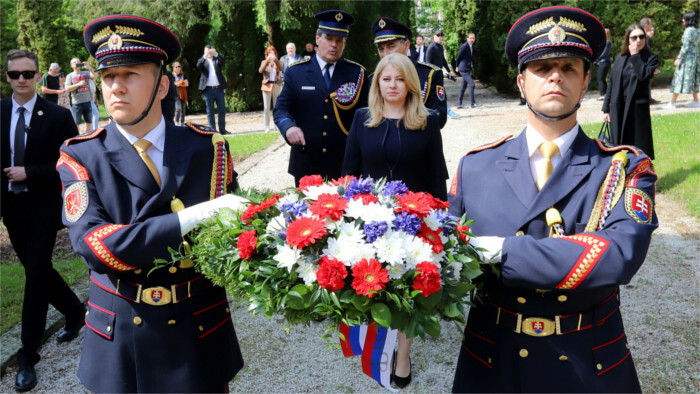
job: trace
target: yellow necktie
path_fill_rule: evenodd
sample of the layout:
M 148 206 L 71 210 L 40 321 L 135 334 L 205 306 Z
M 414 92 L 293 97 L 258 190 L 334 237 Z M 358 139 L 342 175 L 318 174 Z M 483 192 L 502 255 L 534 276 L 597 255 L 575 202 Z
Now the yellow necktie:
M 133 145 L 137 152 L 148 168 L 159 187 L 161 187 L 161 181 L 156 165 L 147 153 L 147 149 L 151 146 L 151 142 L 145 139 L 141 139 L 136 141 Z
M 553 172 L 554 169 L 551 160 L 554 156 L 559 150 L 558 146 L 552 142 L 543 142 L 539 147 L 539 149 L 542 153 L 545 160 L 544 165 L 539 174 L 537 180 L 537 186 L 539 190 L 541 190 Z

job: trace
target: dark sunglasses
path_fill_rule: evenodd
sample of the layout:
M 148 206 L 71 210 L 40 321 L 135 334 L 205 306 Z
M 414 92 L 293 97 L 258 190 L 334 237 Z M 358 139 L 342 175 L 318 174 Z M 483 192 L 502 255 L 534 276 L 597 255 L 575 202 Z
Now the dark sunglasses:
M 644 40 L 645 39 L 645 35 L 639 35 L 635 36 L 631 36 L 628 38 L 632 41 L 640 40 Z
M 30 79 L 34 77 L 37 72 L 38 71 L 30 70 L 27 70 L 23 71 L 7 71 L 7 76 L 11 79 L 15 80 L 19 79 L 20 75 L 21 75 L 26 79 Z
M 439 34 L 435 36 L 439 37 L 443 37 L 445 35 L 441 34 Z

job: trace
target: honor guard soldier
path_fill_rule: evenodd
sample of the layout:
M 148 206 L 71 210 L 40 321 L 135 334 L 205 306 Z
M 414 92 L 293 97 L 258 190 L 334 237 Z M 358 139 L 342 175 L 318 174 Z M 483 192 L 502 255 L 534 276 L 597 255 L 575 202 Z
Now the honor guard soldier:
M 640 392 L 640 387 L 620 313 L 619 285 L 628 284 L 645 259 L 653 231 L 659 226 L 654 207 L 656 177 L 650 159 L 632 146 L 609 147 L 586 136 L 575 119 L 589 82 L 591 61 L 600 55 L 606 41 L 603 24 L 592 14 L 574 7 L 552 6 L 529 12 L 516 21 L 508 33 L 505 49 L 509 61 L 520 68 L 517 83 L 529 109 L 526 129 L 517 137 L 502 140 L 477 148 L 462 158 L 449 193 L 450 214 L 475 220 L 471 229 L 489 261 L 500 265 L 501 275 L 487 273 L 468 316 L 452 391 L 457 392 Z
M 429 110 L 437 112 L 440 126 L 441 130 L 447 122 L 447 105 L 442 72 L 438 67 L 429 63 L 419 62 L 412 59 L 420 81 L 422 99 L 424 104 Z M 372 25 L 372 30 L 375 37 L 374 42 L 377 48 L 380 59 L 391 53 L 400 53 L 408 55 L 411 43 L 411 31 L 407 26 L 390 18 L 384 17 L 380 17 L 375 20 Z
M 172 260 L 168 249 L 182 250 L 183 239 L 196 225 L 221 207 L 239 208 L 239 200 L 226 192 L 235 188 L 236 182 L 228 147 L 221 135 L 196 125 L 177 126 L 163 119 L 161 101 L 168 93 L 169 81 L 162 70 L 180 55 L 180 44 L 176 36 L 164 26 L 145 18 L 127 15 L 109 15 L 90 22 L 84 30 L 84 43 L 89 53 L 98 61 L 105 104 L 112 119 L 110 124 L 89 134 L 68 140 L 62 147 L 57 167 L 64 187 L 63 222 L 67 225 L 73 246 L 91 270 L 89 299 L 85 321 L 87 326 L 78 376 L 88 390 L 100 392 L 219 392 L 228 390 L 228 383 L 244 365 L 231 318 L 226 292 L 195 271 L 191 259 L 153 270 L 155 259 Z
M 284 138 L 291 146 L 291 151 L 288 172 L 295 177 L 296 186 L 303 176 L 318 174 L 328 179 L 340 177 L 344 155 L 347 135 L 357 108 L 367 107 L 367 96 L 369 87 L 365 68 L 359 64 L 342 57 L 350 26 L 354 21 L 354 17 L 347 12 L 335 10 L 321 12 L 315 15 L 319 23 L 316 35 L 318 50 L 314 56 L 290 66 L 285 73 L 284 86 L 274 108 L 274 121 Z

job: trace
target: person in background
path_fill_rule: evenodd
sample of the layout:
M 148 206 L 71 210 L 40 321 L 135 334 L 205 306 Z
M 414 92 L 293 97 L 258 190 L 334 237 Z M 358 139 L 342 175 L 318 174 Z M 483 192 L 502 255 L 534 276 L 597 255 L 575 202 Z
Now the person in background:
M 178 96 L 175 102 L 175 124 L 178 125 L 183 126 L 185 121 L 187 102 L 188 99 L 187 90 L 189 83 L 185 76 L 180 62 L 173 62 L 173 74 L 175 82 L 174 83 L 177 88 Z
M 91 102 L 92 119 L 91 126 L 91 132 L 98 128 L 99 124 L 99 100 L 97 94 L 97 89 L 96 85 L 93 80 L 89 80 L 91 95 L 92 93 L 93 99 Z
M 600 55 L 606 42 L 603 24 L 589 12 L 568 6 L 555 6 L 534 10 L 517 19 L 507 35 L 505 49 L 509 62 L 518 68 L 516 82 L 527 101 L 527 127 L 515 138 L 506 137 L 468 152 L 460 161 L 449 192 L 449 214 L 473 220 L 471 244 L 484 250 L 484 270 L 469 313 L 460 349 L 452 392 L 641 392 L 620 310 L 619 286 L 628 284 L 645 260 L 653 232 L 659 225 L 654 209 L 656 176 L 648 156 L 630 147 L 605 147 L 588 137 L 577 121 L 578 109 L 590 82 L 590 63 Z M 627 174 L 626 182 L 619 180 L 620 174 Z M 498 264 L 493 271 L 487 264 Z
M 679 94 L 693 94 L 693 101 L 685 106 L 688 108 L 696 108 L 700 107 L 700 102 L 698 97 L 698 93 L 700 89 L 700 56 L 698 46 L 700 43 L 700 30 L 697 26 L 698 22 L 696 13 L 692 11 L 683 15 L 682 23 L 685 28 L 682 38 L 682 45 L 679 53 L 674 62 L 675 70 L 671 86 L 672 97 L 671 102 L 662 108 L 669 109 L 676 108 L 676 104 Z
M 416 62 L 425 62 L 425 57 L 427 49 L 424 44 L 424 37 L 420 34 L 416 36 L 415 46 L 410 48 L 410 53 L 411 53 L 410 57 Z
M 310 59 L 314 54 L 315 56 L 316 48 L 315 43 L 311 41 L 308 41 L 305 45 L 305 50 L 302 54 L 301 57 L 306 60 Z
M 71 104 L 75 123 L 79 126 L 84 121 L 86 126 L 81 133 L 86 133 L 92 130 L 91 121 L 92 123 L 92 105 L 93 97 L 88 80 L 96 78 L 96 75 L 89 63 L 82 63 L 79 58 L 73 58 L 70 63 L 73 70 L 66 78 L 66 90 L 71 93 Z
M 62 93 L 58 94 L 58 100 L 57 104 L 62 107 L 66 108 L 70 110 L 71 109 L 70 98 L 70 93 L 65 90 L 65 82 L 66 78 L 65 73 L 61 72 L 58 74 L 59 78 L 59 82 Z
M 470 32 L 466 41 L 459 49 L 456 61 L 457 65 L 456 71 L 461 73 L 463 79 L 458 97 L 458 104 L 457 108 L 462 108 L 463 97 L 467 86 L 469 86 L 469 92 L 471 104 L 471 109 L 479 106 L 475 101 L 474 93 L 475 89 L 475 84 L 472 78 L 471 73 L 473 68 L 474 58 L 474 53 L 475 33 Z
M 653 51 L 652 39 L 655 33 L 655 28 L 652 21 L 650 17 L 645 17 L 640 20 L 640 25 L 645 32 L 647 38 L 646 46 L 648 46 L 649 50 Z M 658 104 L 658 101 L 651 97 L 652 80 L 649 80 L 649 86 L 650 104 Z M 660 72 L 657 68 L 654 72 L 654 74 L 658 74 Z
M 605 47 L 599 58 L 594 62 L 598 67 L 597 78 L 600 95 L 598 99 L 600 101 L 604 101 L 607 90 L 607 80 L 608 74 L 610 70 L 612 58 L 611 57 L 611 50 L 612 46 L 611 39 L 611 32 L 607 27 L 605 30 L 606 38 L 606 42 Z
M 51 63 L 48 72 L 42 76 L 40 81 L 42 94 L 42 97 L 46 99 L 55 104 L 59 103 L 58 102 L 58 96 L 63 93 L 62 88 L 59 82 L 60 66 L 56 63 Z
M 297 62 L 302 60 L 303 58 L 296 53 L 296 47 L 293 42 L 289 42 L 286 46 L 286 54 L 279 59 L 282 65 L 282 71 L 281 76 L 282 82 L 284 79 L 284 74 L 289 66 L 290 66 Z
M 266 133 L 270 131 L 270 118 L 271 112 L 274 107 L 282 86 L 281 75 L 283 68 L 283 64 L 277 59 L 277 52 L 273 45 L 269 45 L 266 50 L 265 59 L 260 63 L 259 71 L 263 76 L 261 87 L 264 107 L 264 124 Z
M 426 59 L 425 61 L 434 65 L 441 69 L 445 69 L 447 72 L 447 77 L 451 79 L 455 78 L 452 72 L 451 67 L 449 63 L 445 57 L 445 52 L 444 48 L 442 44 L 444 37 L 444 33 L 441 27 L 435 31 L 433 38 L 433 42 L 429 46 L 426 53 Z
M 646 45 L 646 34 L 640 25 L 630 25 L 625 32 L 620 55 L 614 61 L 602 110 L 604 114 L 603 120 L 610 123 L 610 131 L 613 144 L 618 145 L 631 145 L 641 148 L 653 161 L 654 155 L 650 110 L 650 92 L 648 86 L 658 64 L 658 56 L 650 51 Z
M 224 92 L 227 87 L 227 83 L 222 71 L 225 64 L 225 59 L 210 45 L 206 45 L 204 49 L 204 54 L 197 62 L 196 66 L 201 72 L 200 80 L 198 89 L 203 92 L 205 100 L 208 123 L 211 129 L 216 130 L 215 112 L 218 112 L 218 131 L 223 135 L 228 134 L 225 127 L 226 105 Z
M 436 197 L 446 201 L 446 182 L 448 175 L 443 150 L 438 114 L 427 110 L 423 103 L 419 78 L 412 60 L 401 52 L 385 55 L 377 66 L 371 84 L 369 96 L 369 106 L 356 111 L 348 137 L 341 174 L 360 177 L 385 178 L 389 182 L 396 180 L 402 181 L 410 191 L 429 193 Z M 410 348 L 413 341 L 400 332 L 398 336 L 398 349 L 394 352 L 395 366 L 390 378 L 398 387 L 403 388 L 411 382 Z

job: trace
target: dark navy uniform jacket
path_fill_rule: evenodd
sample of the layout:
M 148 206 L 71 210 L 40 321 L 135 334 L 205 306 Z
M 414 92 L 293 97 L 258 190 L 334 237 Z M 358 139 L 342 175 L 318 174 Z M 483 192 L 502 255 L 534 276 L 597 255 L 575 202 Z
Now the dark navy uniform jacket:
M 615 392 L 640 391 L 639 385 L 619 310 L 619 285 L 628 283 L 644 261 L 653 231 L 659 224 L 653 209 L 656 177 L 648 157 L 631 147 L 608 148 L 589 138 L 580 130 L 542 190 L 538 191 L 531 174 L 525 133 L 514 139 L 499 142 L 480 148 L 462 158 L 448 196 L 451 204 L 450 213 L 475 220 L 471 229 L 475 235 L 505 237 L 502 252 L 502 276 L 489 275 L 474 307 L 470 311 L 453 387 L 454 392 L 565 392 Z M 619 201 L 610 211 L 601 228 L 585 229 L 592 213 L 603 209 L 596 202 L 614 155 L 627 149 L 626 176 Z M 560 212 L 566 237 L 550 238 L 545 213 L 551 206 Z M 540 337 L 527 335 L 523 331 L 545 334 L 542 317 L 554 321 L 555 334 Z
M 192 268 L 181 265 L 160 268 L 150 273 L 155 259 L 172 260 L 167 248 L 178 249 L 183 241 L 177 214 L 172 211 L 171 200 L 178 197 L 186 207 L 211 199 L 211 184 L 215 158 L 211 132 L 196 131 L 166 123 L 162 184 L 160 189 L 136 151 L 112 123 L 88 135 L 76 137 L 63 145 L 57 167 L 64 187 L 63 222 L 67 225 L 74 250 L 80 254 L 90 269 L 91 280 L 83 350 L 78 376 L 87 389 L 98 392 L 201 392 L 222 391 L 244 364 L 231 318 L 225 290 L 215 286 Z M 233 185 L 234 173 L 229 166 L 226 176 L 229 189 Z M 177 302 L 166 302 L 174 297 Z
M 355 111 L 359 108 L 367 106 L 367 98 L 369 87 L 365 68 L 357 63 L 342 58 L 337 62 L 332 76 L 330 89 L 326 88 L 322 72 L 316 57 L 312 56 L 309 60 L 297 63 L 289 67 L 285 74 L 284 86 L 277 100 L 274 110 L 274 120 L 282 135 L 286 138 L 286 130 L 293 126 L 301 127 L 307 145 L 292 145 L 288 172 L 296 177 L 315 174 L 330 178 L 340 177 L 347 135 L 351 125 Z

